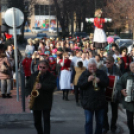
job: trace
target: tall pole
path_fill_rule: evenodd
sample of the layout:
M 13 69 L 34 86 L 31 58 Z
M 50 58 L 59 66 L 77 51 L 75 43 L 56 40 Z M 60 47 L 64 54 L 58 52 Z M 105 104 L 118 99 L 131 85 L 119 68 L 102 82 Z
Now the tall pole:
M 17 49 L 17 40 L 16 36 L 17 38 L 16 31 L 16 20 L 15 16 L 16 18 L 15 13 L 15 9 L 13 6 L 12 10 L 13 12 L 12 16 L 13 14 L 13 29 L 14 41 L 15 51 L 14 49 L 15 54 L 14 52 L 15 60 L 15 65 L 16 79 L 17 83 L 16 83 L 17 97 L 17 101 L 19 101 L 19 84 L 18 79 L 19 81 L 18 76 L 18 62 Z
M 49 1 L 49 29 L 50 27 L 50 14 L 51 16 L 50 9 L 51 11 L 50 6 L 50 0 Z

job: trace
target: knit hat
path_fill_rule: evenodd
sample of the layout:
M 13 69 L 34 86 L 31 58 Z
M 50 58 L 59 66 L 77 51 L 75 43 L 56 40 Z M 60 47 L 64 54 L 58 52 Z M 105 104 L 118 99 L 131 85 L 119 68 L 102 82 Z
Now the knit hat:
M 108 37 L 107 40 L 108 44 L 112 44 L 114 41 L 115 40 L 111 37 Z

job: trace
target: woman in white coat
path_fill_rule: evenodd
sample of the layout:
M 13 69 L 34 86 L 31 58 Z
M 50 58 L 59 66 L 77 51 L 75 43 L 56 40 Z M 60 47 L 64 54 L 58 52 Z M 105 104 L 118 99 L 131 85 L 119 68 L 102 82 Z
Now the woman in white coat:
M 71 83 L 71 73 L 70 69 L 71 61 L 69 58 L 69 56 L 67 52 L 63 53 L 63 60 L 62 58 L 59 62 L 61 66 L 60 79 L 59 81 L 60 89 L 63 90 L 63 100 L 68 100 L 68 94 L 70 89 L 72 89 L 71 86 L 70 81 Z

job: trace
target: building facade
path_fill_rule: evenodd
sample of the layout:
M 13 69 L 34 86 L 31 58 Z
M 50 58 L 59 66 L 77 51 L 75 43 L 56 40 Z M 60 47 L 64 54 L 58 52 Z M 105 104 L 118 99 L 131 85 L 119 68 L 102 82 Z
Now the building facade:
M 37 0 L 38 1 L 37 2 L 33 2 L 34 1 L 36 1 L 36 0 L 26 0 L 24 3 L 25 7 L 27 7 L 27 12 L 29 12 L 29 14 L 26 24 L 25 28 L 31 30 L 33 26 L 34 27 L 38 27 L 37 26 L 42 28 L 45 29 L 45 28 L 48 29 L 50 27 L 56 27 L 57 25 L 57 20 L 55 14 L 55 9 L 52 2 L 50 1 L 52 0 Z M 1 3 L 1 18 L 4 18 L 4 15 L 6 11 L 8 8 L 8 0 L 2 0 Z M 32 5 L 31 6 L 32 1 L 34 4 Z M 32 10 L 31 8 L 32 6 Z

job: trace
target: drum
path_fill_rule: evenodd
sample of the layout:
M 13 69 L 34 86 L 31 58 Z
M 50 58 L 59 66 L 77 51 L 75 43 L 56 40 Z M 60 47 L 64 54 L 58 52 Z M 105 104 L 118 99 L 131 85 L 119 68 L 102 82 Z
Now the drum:
M 109 101 L 113 102 L 113 97 L 115 89 L 115 87 L 116 83 L 119 78 L 119 76 L 111 76 L 113 75 L 107 77 L 109 77 L 109 83 L 108 87 L 107 87 L 105 92 L 106 100 Z

